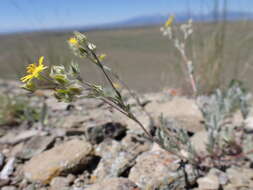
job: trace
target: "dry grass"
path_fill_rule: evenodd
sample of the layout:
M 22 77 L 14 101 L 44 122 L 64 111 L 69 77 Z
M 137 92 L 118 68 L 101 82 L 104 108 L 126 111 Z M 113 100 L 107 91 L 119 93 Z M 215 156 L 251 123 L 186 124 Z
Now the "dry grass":
M 161 34 L 158 27 L 146 27 L 144 28 L 124 29 L 87 32 L 87 36 L 95 43 L 101 52 L 105 52 L 108 56 L 107 62 L 128 83 L 130 87 L 143 92 L 160 90 L 166 86 L 177 88 L 184 87 L 184 79 L 177 62 L 181 61 L 176 50 L 173 47 Z M 201 86 L 215 86 L 227 83 L 233 78 L 241 79 L 246 81 L 246 85 L 253 89 L 253 84 L 250 83 L 252 76 L 252 70 L 253 54 L 251 54 L 253 36 L 250 32 L 253 28 L 253 23 L 236 22 L 234 23 L 227 23 L 225 33 L 218 42 L 216 38 L 221 29 L 219 25 L 214 23 L 199 24 L 195 24 L 195 32 L 192 40 L 189 45 L 189 53 L 194 57 L 193 61 L 197 64 L 196 68 Z M 24 71 L 24 65 L 31 63 L 41 55 L 45 55 L 49 64 L 67 64 L 73 59 L 81 62 L 73 56 L 69 50 L 66 41 L 70 35 L 70 33 L 50 32 L 44 33 L 35 33 L 15 35 L 0 36 L 0 74 L 1 78 L 17 78 L 21 76 Z M 103 80 L 97 70 L 89 64 L 82 63 L 81 68 L 84 78 L 94 81 L 102 82 Z

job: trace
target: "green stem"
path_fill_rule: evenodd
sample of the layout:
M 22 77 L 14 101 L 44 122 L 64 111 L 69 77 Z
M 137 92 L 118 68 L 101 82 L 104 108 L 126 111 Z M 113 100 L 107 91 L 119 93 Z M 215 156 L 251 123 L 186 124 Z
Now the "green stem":
M 90 50 L 93 57 L 95 58 L 96 62 L 95 62 L 101 69 L 106 78 L 113 89 L 116 93 L 117 95 L 120 99 L 121 101 L 122 99 L 122 97 L 120 93 L 114 85 L 112 81 L 106 72 L 102 64 L 97 56 L 94 52 L 95 51 Z

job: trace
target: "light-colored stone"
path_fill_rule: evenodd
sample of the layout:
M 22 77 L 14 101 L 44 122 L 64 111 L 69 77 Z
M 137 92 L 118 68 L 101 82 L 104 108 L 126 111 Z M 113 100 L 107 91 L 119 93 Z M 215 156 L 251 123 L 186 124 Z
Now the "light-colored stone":
M 16 190 L 18 189 L 14 186 L 6 186 L 1 188 L 3 189 L 1 190 Z
M 236 188 L 248 187 L 248 189 L 251 185 L 253 177 L 253 171 L 252 169 L 244 168 L 230 167 L 232 168 L 227 169 L 226 172 L 230 182 L 230 186 L 232 186 Z
M 36 190 L 36 185 L 35 184 L 31 184 L 25 187 L 21 187 L 22 189 L 23 190 Z
M 85 120 L 85 118 L 81 115 L 68 115 L 70 116 L 66 116 L 64 119 L 64 121 L 61 126 L 63 128 L 76 128 L 81 127 Z
M 35 136 L 33 137 L 32 137 L 16 155 L 18 157 L 24 159 L 29 159 L 35 155 L 39 154 L 40 153 L 46 149 L 49 146 L 53 143 L 54 139 L 54 137 L 50 136 Z
M 46 184 L 50 183 L 51 179 L 55 177 L 64 172 L 65 172 L 77 169 L 77 167 L 81 167 L 88 163 L 90 154 L 91 154 L 92 148 L 91 144 L 83 140 L 71 140 L 55 147 L 49 150 L 35 156 L 29 161 L 25 164 L 23 169 L 25 177 L 29 180 L 39 182 Z
M 8 180 L 14 171 L 16 159 L 15 157 L 11 157 L 7 162 L 3 168 L 0 173 L 0 180 Z
M 245 121 L 245 129 L 250 132 L 252 132 L 253 130 L 253 116 L 248 117 Z
M 16 157 L 16 156 L 19 152 L 23 150 L 24 146 L 24 142 L 21 142 L 21 143 L 14 145 L 10 151 L 10 154 L 9 152 L 8 156 L 15 157 Z
M 50 190 L 68 190 L 70 189 L 69 184 L 69 182 L 67 178 L 65 177 L 55 177 L 55 179 L 54 177 L 50 183 Z
M 87 190 L 140 190 L 133 182 L 128 179 L 124 178 L 108 178 L 101 182 L 90 186 L 90 187 L 84 189 Z
M 206 145 L 208 142 L 208 136 L 207 132 L 203 130 L 204 131 L 200 131 L 194 134 L 192 138 L 191 136 L 191 140 L 190 140 L 197 153 L 199 153 L 201 155 L 205 154 L 206 152 L 207 154 Z
M 209 175 L 206 176 L 198 179 L 197 181 L 199 189 L 204 190 L 218 190 L 219 188 L 219 180 L 218 176 L 209 174 Z
M 151 188 L 149 189 L 154 189 L 164 183 L 164 180 L 171 181 L 175 181 L 174 176 L 175 178 L 174 171 L 179 167 L 176 163 L 177 160 L 175 156 L 170 154 L 162 149 L 156 148 L 154 152 L 154 150 L 147 152 L 145 152 L 138 157 L 136 161 L 136 165 L 130 170 L 129 179 L 136 183 L 140 188 L 144 189 Z
M 164 103 L 155 102 L 151 102 L 151 103 L 147 105 L 147 110 L 152 113 L 152 115 L 158 118 L 162 113 L 164 117 L 169 117 L 174 119 L 179 122 L 180 126 L 181 126 L 187 130 L 194 132 L 199 131 L 203 129 L 201 122 L 203 119 L 201 112 L 199 110 L 197 105 L 193 99 L 191 99 L 183 97 L 174 97 L 171 101 L 163 102 Z
M 129 168 L 134 165 L 136 157 L 143 152 L 147 151 L 150 147 L 150 144 L 143 138 L 136 136 L 138 135 L 129 134 L 128 136 L 124 138 L 122 142 L 120 142 L 113 140 L 108 139 L 99 145 L 96 150 L 97 154 L 102 157 L 101 161 L 100 161 L 98 166 L 93 173 L 93 179 L 100 180 L 105 178 L 116 177 L 120 176 L 122 174 Z
M 52 94 L 48 94 L 48 97 L 50 97 L 46 99 L 46 103 L 50 109 L 56 111 L 65 110 L 69 104 L 68 103 L 60 102 L 55 98 L 54 98 Z
M 31 138 L 32 137 L 38 135 L 45 135 L 45 132 L 44 132 L 37 130 L 26 130 L 28 131 L 24 131 L 22 132 L 16 133 L 12 131 L 11 131 L 1 138 L 0 139 L 0 145 L 1 143 L 4 144 L 16 144 L 20 142 L 24 141 Z

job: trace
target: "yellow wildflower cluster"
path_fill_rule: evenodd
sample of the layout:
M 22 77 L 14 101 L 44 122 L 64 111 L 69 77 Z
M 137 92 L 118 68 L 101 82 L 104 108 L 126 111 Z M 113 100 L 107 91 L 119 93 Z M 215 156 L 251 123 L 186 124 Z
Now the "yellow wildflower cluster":
M 32 64 L 30 64 L 27 68 L 27 75 L 21 78 L 21 81 L 27 83 L 25 82 L 30 82 L 32 79 L 37 78 L 39 77 L 41 72 L 47 68 L 47 67 L 43 65 L 44 57 L 45 56 L 41 56 L 39 59 L 39 63 L 37 66 L 36 63 Z

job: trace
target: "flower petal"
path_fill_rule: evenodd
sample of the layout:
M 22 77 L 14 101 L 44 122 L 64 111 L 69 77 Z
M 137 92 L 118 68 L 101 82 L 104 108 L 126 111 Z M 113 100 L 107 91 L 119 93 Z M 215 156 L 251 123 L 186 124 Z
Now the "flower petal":
M 44 56 L 41 56 L 39 59 L 39 65 L 42 65 L 44 60 Z

